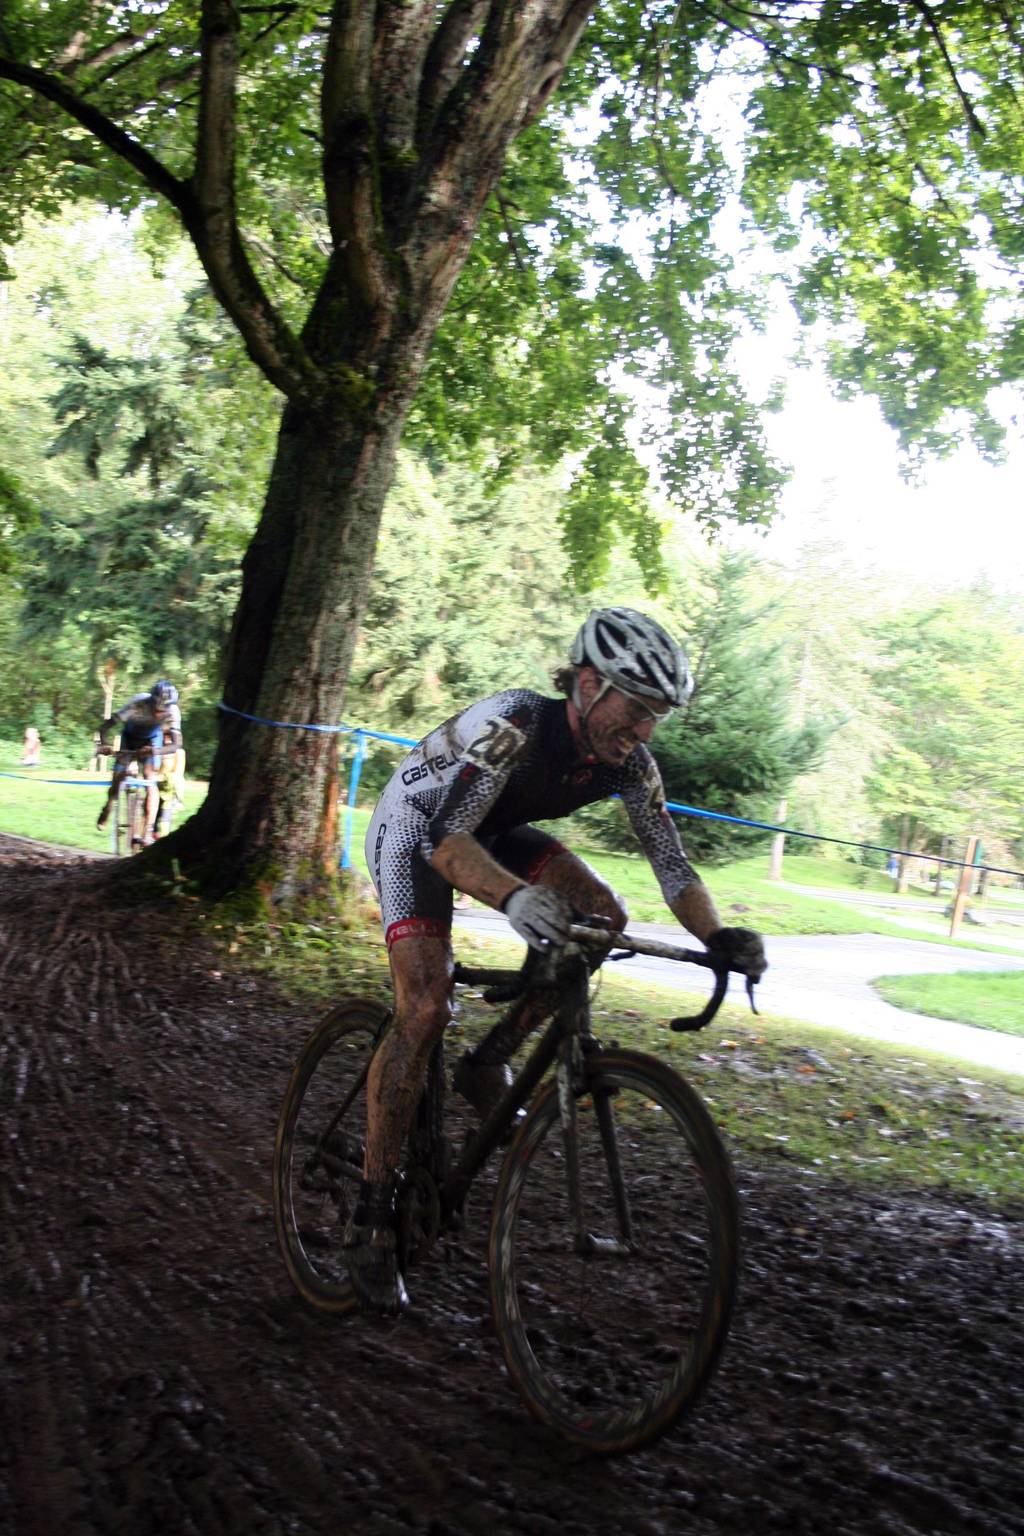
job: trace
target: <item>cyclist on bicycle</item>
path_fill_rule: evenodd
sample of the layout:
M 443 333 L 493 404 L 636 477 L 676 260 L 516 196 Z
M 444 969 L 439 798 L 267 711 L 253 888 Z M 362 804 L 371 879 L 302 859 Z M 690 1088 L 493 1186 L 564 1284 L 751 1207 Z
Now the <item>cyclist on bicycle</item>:
M 100 829 L 106 824 L 132 757 L 136 757 L 147 786 L 143 843 L 149 845 L 154 841 L 154 829 L 159 807 L 158 777 L 166 731 L 171 746 L 176 750 L 182 746 L 181 717 L 178 690 L 170 681 L 163 679 L 154 684 L 151 690 L 134 696 L 101 723 L 98 752 L 104 754 L 118 752 L 107 797 L 96 823 Z M 107 742 L 108 735 L 120 731 L 120 746 L 116 750 Z
M 352 1286 L 366 1309 L 392 1315 L 407 1303 L 407 1293 L 397 1264 L 394 1225 L 396 1168 L 421 1088 L 430 1049 L 451 1017 L 453 889 L 504 912 L 514 930 L 535 949 L 565 943 L 575 912 L 603 915 L 619 930 L 627 921 L 620 899 L 596 873 L 554 837 L 529 825 L 534 818 L 551 819 L 615 794 L 620 795 L 673 915 L 729 966 L 757 980 L 767 966 L 760 936 L 748 930 L 723 927 L 708 891 L 688 862 L 666 804 L 660 774 L 646 746 L 657 723 L 686 704 L 693 687 L 684 653 L 657 622 L 626 607 L 592 611 L 574 639 L 569 664 L 554 675 L 561 699 L 513 689 L 473 705 L 426 736 L 405 758 L 382 793 L 366 834 L 366 856 L 381 902 L 395 1001 L 395 1020 L 372 1061 L 367 1087 L 368 1110 L 364 1180 L 344 1240 Z M 506 1060 L 488 1043 L 461 1059 L 454 1087 L 484 1113 L 512 1080 Z

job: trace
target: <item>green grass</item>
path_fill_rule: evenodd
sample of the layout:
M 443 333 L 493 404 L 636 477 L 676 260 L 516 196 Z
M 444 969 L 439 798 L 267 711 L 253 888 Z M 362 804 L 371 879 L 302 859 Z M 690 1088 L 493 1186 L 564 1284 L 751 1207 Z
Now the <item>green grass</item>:
M 896 1006 L 934 1017 L 951 1020 L 1024 1037 L 1024 971 L 976 973 L 966 972 L 904 976 L 887 976 L 876 978 L 873 984 L 882 997 Z
M 696 1087 L 710 1107 L 740 1167 L 758 1159 L 782 1160 L 803 1167 L 873 1185 L 947 1189 L 981 1198 L 1002 1210 L 1024 1203 L 1024 1081 L 927 1052 L 912 1050 L 779 1018 L 753 1017 L 743 1003 L 727 1004 L 711 1027 L 697 1035 L 671 1033 L 667 1020 L 697 1007 L 700 998 L 628 977 L 625 967 L 603 974 L 593 1007 L 595 1033 L 604 1041 L 652 1052 L 673 1064 Z M 338 918 L 311 924 L 291 923 L 277 930 L 258 925 L 222 925 L 213 935 L 225 952 L 225 967 L 242 963 L 266 973 L 297 1005 L 296 1045 L 324 1008 L 346 992 L 388 997 L 386 961 L 376 928 L 344 930 Z M 458 935 L 458 958 L 494 965 L 519 964 L 523 949 L 500 938 Z M 451 1045 L 454 1050 L 479 1037 L 497 1016 L 473 993 L 462 993 Z
M 685 994 L 653 987 L 615 970 L 603 981 L 595 1005 L 595 1027 L 602 1038 L 654 1052 L 673 1062 L 704 1095 L 742 1167 L 743 1160 L 768 1157 L 867 1182 L 953 1189 L 1004 1206 L 1024 1200 L 1024 1083 L 927 1053 L 888 1046 L 781 1019 L 753 1019 L 745 1007 L 728 1005 L 710 1030 L 697 1036 L 672 1034 L 665 1021 L 690 1007 Z M 387 969 L 378 927 L 330 917 L 319 923 L 260 924 L 231 922 L 213 908 L 198 918 L 222 952 L 224 966 L 263 974 L 295 1001 L 297 1040 L 331 999 L 352 990 L 387 994 Z M 31 782 L 0 777 L 0 831 L 98 851 L 109 848 L 109 839 L 93 825 L 104 794 L 90 773 L 42 768 Z M 748 860 L 708 874 L 724 915 L 770 932 L 844 931 L 830 905 L 779 890 L 763 878 L 763 860 Z M 590 859 L 629 895 L 635 916 L 644 901 L 654 919 L 666 916 L 643 860 L 598 854 Z M 523 950 L 502 940 L 458 936 L 459 954 L 496 963 L 518 963 Z M 468 1036 L 482 1031 L 493 1014 L 471 996 L 463 1003 L 458 1026 Z M 354 812 L 353 854 L 359 868 L 368 810 Z M 206 786 L 187 785 L 187 809 L 197 808 Z M 858 928 L 876 927 L 877 920 L 865 911 Z M 989 992 L 993 978 L 967 978 Z M 72 780 L 71 784 L 47 785 L 44 778 Z
M 752 927 L 769 934 L 859 933 L 867 931 L 893 932 L 895 927 L 876 913 L 853 911 L 837 902 L 792 891 L 765 878 L 766 860 L 745 859 L 724 867 L 702 871 L 724 920 L 733 925 Z M 585 850 L 585 857 L 623 897 L 633 920 L 647 922 L 671 921 L 650 868 L 641 855 L 610 854 L 599 850 Z
M 101 831 L 96 828 L 96 818 L 102 807 L 109 776 L 76 769 L 46 768 L 19 771 L 0 760 L 0 832 L 94 852 L 112 852 L 112 837 L 110 826 Z M 176 813 L 175 822 L 197 810 L 205 793 L 205 784 L 190 780 L 186 785 L 185 809 Z
M 982 942 L 976 930 L 963 930 L 959 940 L 902 926 L 868 907 L 860 909 L 797 891 L 766 879 L 766 855 L 703 871 L 726 924 L 756 928 L 767 935 L 872 933 L 1001 951 L 999 945 Z M 104 798 L 98 775 L 84 771 L 55 769 L 17 770 L 12 754 L 0 755 L 0 769 L 19 777 L 0 776 L 0 831 L 97 852 L 111 850 L 110 831 L 97 832 L 94 821 Z M 642 855 L 578 849 L 625 900 L 632 919 L 639 922 L 671 922 L 652 871 Z M 834 885 L 838 895 L 859 890 L 863 872 L 858 866 L 841 861 L 794 856 L 785 861 L 786 876 L 799 883 Z M 365 874 L 362 847 L 371 809 L 357 806 L 352 813 L 352 857 L 354 868 Z M 195 812 L 207 788 L 199 780 L 187 782 L 185 815 Z M 880 875 L 883 890 L 890 882 Z

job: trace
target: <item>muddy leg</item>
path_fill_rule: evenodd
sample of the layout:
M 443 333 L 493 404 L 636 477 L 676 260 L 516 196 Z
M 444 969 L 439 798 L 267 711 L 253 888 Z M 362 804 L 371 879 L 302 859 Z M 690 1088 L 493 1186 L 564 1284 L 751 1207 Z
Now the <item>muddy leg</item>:
M 389 956 L 395 999 L 395 1020 L 372 1061 L 367 1084 L 367 1136 L 364 1175 L 369 1182 L 381 1184 L 393 1178 L 422 1088 L 429 1051 L 450 1020 L 453 961 L 450 939 L 410 936 L 395 943 Z

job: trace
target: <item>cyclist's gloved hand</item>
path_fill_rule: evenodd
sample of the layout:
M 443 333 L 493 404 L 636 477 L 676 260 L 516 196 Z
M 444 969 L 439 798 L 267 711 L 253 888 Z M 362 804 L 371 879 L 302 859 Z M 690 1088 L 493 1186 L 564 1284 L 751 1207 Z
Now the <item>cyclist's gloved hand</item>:
M 556 892 L 542 886 L 523 886 L 514 890 L 502 903 L 502 909 L 516 933 L 533 948 L 543 949 L 550 945 L 560 946 L 567 943 L 574 910 L 568 900 Z
M 705 941 L 706 947 L 712 956 L 725 962 L 730 969 L 743 973 L 756 983 L 768 967 L 761 935 L 749 929 L 724 927 L 714 930 Z

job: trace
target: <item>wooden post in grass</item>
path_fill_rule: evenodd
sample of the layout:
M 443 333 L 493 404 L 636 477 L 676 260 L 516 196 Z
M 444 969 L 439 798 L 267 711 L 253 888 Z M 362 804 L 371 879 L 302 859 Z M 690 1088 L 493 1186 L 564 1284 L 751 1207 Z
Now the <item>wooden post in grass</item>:
M 969 838 L 952 911 L 950 933 L 951 938 L 956 936 L 968 898 L 979 839 L 975 834 Z
M 773 881 L 778 881 L 782 879 L 783 858 L 785 839 L 785 833 L 777 833 L 772 841 L 769 872 L 768 878 Z M 780 800 L 775 820 L 780 824 L 784 823 L 788 808 L 788 802 L 785 797 Z

